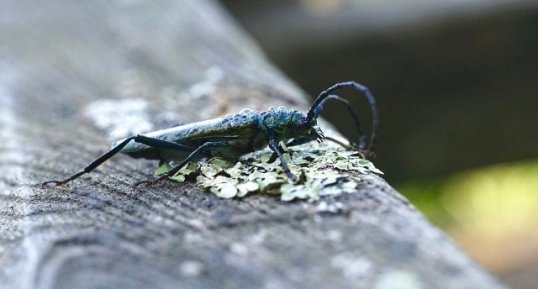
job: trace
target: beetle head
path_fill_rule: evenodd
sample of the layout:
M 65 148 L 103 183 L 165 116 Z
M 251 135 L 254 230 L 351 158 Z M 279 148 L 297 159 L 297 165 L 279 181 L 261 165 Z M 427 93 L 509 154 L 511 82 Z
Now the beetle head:
M 318 126 L 316 118 L 308 119 L 306 114 L 299 111 L 295 111 L 291 120 L 292 125 L 293 129 L 293 134 L 292 138 L 298 139 L 302 139 L 306 141 L 311 140 L 316 140 L 319 142 L 323 141 L 324 135 L 320 127 Z

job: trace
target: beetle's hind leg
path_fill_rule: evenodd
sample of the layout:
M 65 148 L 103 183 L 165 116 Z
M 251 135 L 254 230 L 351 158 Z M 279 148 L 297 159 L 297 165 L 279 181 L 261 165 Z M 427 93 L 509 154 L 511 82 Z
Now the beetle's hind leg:
M 138 135 L 127 138 L 99 157 L 92 162 L 81 170 L 65 179 L 61 180 L 56 180 L 48 181 L 41 183 L 41 186 L 45 186 L 49 184 L 62 185 L 67 183 L 81 176 L 82 175 L 90 172 L 115 155 L 123 149 L 130 141 L 134 141 L 152 147 L 159 149 L 171 149 L 183 151 L 190 151 L 194 149 L 190 147 L 182 144 L 181 144 L 158 139 L 149 137 L 142 135 Z

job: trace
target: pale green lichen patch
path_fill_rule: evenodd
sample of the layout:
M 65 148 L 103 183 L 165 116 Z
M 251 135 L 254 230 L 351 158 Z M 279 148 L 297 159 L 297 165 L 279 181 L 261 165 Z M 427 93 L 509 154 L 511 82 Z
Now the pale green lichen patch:
M 351 173 L 367 174 L 371 173 L 382 174 L 372 163 L 357 152 L 347 150 L 335 145 L 324 143 L 320 145 L 307 144 L 289 149 L 285 157 L 292 173 L 300 178 L 299 183 L 292 183 L 282 169 L 279 158 L 269 163 L 272 153 L 269 149 L 248 154 L 240 158 L 239 162 L 233 162 L 219 158 L 212 158 L 206 161 L 190 162 L 169 179 L 180 182 L 190 179 L 195 179 L 197 183 L 209 191 L 222 198 L 244 197 L 249 194 L 260 193 L 279 195 L 281 200 L 286 201 L 297 199 L 318 200 L 321 196 L 355 192 L 358 184 L 357 178 L 351 177 Z M 163 162 L 156 171 L 156 175 L 161 175 L 168 171 L 175 163 Z

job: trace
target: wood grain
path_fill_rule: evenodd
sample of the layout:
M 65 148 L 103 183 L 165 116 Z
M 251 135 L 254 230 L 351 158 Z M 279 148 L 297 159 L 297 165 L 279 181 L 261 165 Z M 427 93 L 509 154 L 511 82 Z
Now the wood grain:
M 496 280 L 474 263 L 437 229 L 433 227 L 402 197 L 380 178 L 367 175 L 358 193 L 326 198 L 316 203 L 297 202 L 285 203 L 269 196 L 254 196 L 239 200 L 221 200 L 191 184 L 164 183 L 150 188 L 133 188 L 131 184 L 152 174 L 155 163 L 120 157 L 114 158 L 96 171 L 65 187 L 39 188 L 32 184 L 48 179 L 66 175 L 77 170 L 109 146 L 115 127 L 126 125 L 126 118 L 112 125 L 100 125 L 89 108 L 98 101 L 107 100 L 118 112 L 123 108 L 117 104 L 135 100 L 147 107 L 126 114 L 156 126 L 170 125 L 172 121 L 188 122 L 235 111 L 243 107 L 263 108 L 272 105 L 304 106 L 303 93 L 267 62 L 259 50 L 216 3 L 209 1 L 53 1 L 8 1 L 0 11 L 0 110 L 0 284 L 4 288 L 394 288 L 485 288 L 504 288 Z

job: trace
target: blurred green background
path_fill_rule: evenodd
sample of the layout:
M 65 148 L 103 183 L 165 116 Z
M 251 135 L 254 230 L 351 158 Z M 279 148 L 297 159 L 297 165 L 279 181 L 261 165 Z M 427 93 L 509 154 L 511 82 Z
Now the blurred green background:
M 401 0 L 290 0 L 272 1 L 250 0 L 228 0 L 222 2 L 262 47 L 270 58 L 292 79 L 313 96 L 333 83 L 353 79 L 369 86 L 379 100 L 381 119 L 381 135 L 376 152 L 376 165 L 384 171 L 386 179 L 409 198 L 427 217 L 453 237 L 459 245 L 475 259 L 514 288 L 537 288 L 538 278 L 538 1 L 464 0 L 439 1 Z M 338 107 L 328 105 L 325 117 L 349 137 L 357 136 L 348 118 L 340 117 Z M 356 106 L 365 108 L 366 104 L 357 99 Z M 369 115 L 364 108 L 361 115 Z

